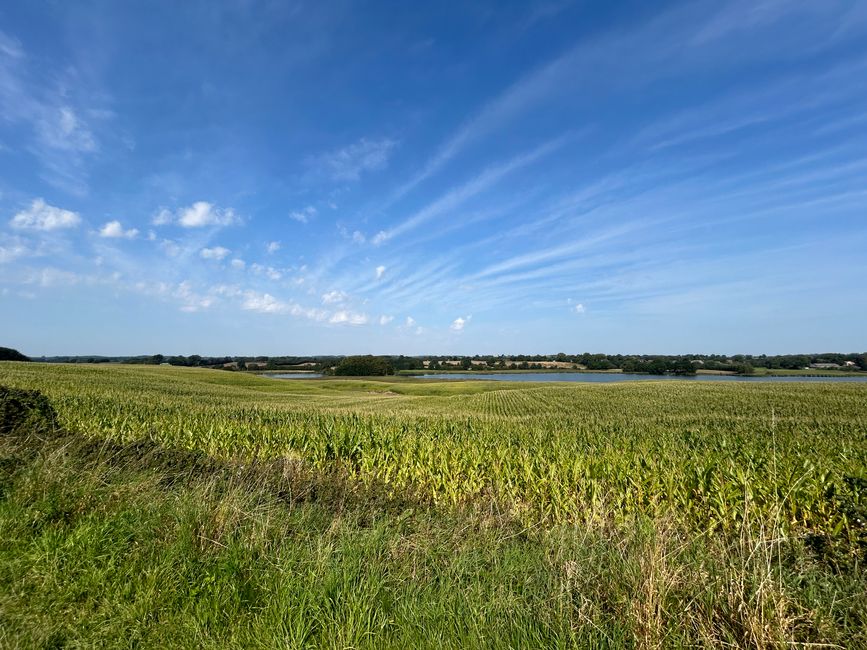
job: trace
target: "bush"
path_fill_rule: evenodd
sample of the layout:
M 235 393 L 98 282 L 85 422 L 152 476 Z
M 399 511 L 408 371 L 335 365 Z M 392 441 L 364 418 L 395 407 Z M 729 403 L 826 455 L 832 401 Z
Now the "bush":
M 56 413 L 46 397 L 36 390 L 16 389 L 0 386 L 0 434 L 8 435 L 33 431 L 46 433 L 53 432 L 57 426 Z

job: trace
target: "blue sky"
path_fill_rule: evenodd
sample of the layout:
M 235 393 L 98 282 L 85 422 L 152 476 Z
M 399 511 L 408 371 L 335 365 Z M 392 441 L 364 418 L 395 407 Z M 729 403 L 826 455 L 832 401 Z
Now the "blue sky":
M 867 347 L 867 3 L 854 0 L 696 2 L 398 3 L 302 2 L 12 2 L 0 9 L 0 343 L 30 354 L 119 354 L 530 353 L 583 352 L 634 353 L 855 351 Z

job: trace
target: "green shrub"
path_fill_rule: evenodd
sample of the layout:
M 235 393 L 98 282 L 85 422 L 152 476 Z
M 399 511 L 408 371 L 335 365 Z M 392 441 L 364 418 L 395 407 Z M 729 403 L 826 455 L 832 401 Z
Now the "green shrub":
M 53 432 L 57 425 L 56 413 L 46 397 L 36 390 L 17 389 L 0 386 L 0 434 L 13 434 L 30 431 L 43 432 Z

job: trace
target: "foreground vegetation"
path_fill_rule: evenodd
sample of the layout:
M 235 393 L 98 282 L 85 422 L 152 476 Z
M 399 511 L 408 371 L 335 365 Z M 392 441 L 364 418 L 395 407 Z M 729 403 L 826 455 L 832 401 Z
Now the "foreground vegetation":
M 867 597 L 863 588 L 867 486 L 867 387 L 856 384 L 684 384 L 546 385 L 343 380 L 289 382 L 195 369 L 0 364 L 0 385 L 41 389 L 57 410 L 57 428 L 4 435 L 0 513 L 1 606 L 7 645 L 116 644 L 135 638 L 145 645 L 391 647 L 490 646 L 512 647 L 732 645 L 782 647 L 792 643 L 830 643 L 852 648 L 867 645 Z

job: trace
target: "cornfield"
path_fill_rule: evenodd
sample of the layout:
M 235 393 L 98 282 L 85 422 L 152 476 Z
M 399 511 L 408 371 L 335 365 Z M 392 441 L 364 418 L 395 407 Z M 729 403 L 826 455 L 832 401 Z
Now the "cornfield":
M 64 428 L 91 436 L 127 442 L 146 438 L 170 447 L 202 450 L 217 457 L 267 459 L 290 456 L 315 468 L 346 467 L 362 481 L 377 482 L 395 491 L 409 491 L 438 505 L 488 504 L 508 511 L 528 524 L 627 519 L 637 512 L 673 516 L 703 530 L 737 530 L 750 517 L 782 528 L 851 541 L 864 540 L 867 503 L 867 386 L 857 384 L 644 382 L 600 385 L 455 382 L 336 380 L 285 381 L 208 370 L 133 366 L 87 366 L 4 363 L 0 365 L 0 385 L 39 389 L 52 400 Z

